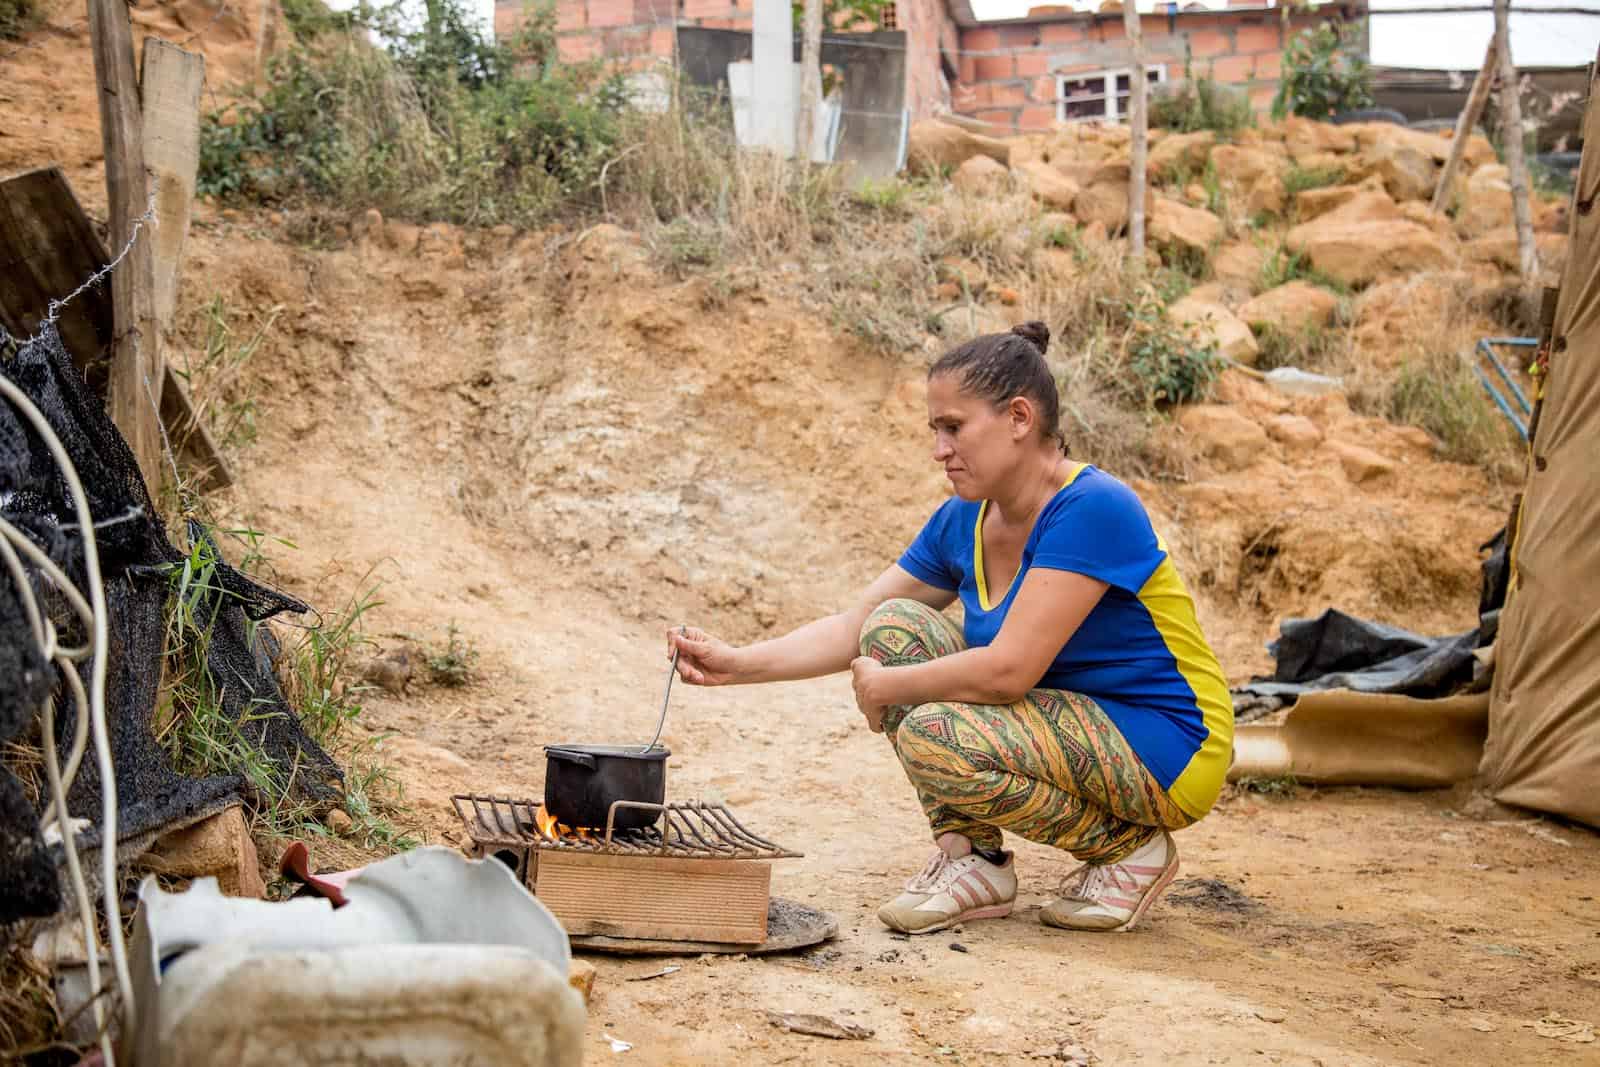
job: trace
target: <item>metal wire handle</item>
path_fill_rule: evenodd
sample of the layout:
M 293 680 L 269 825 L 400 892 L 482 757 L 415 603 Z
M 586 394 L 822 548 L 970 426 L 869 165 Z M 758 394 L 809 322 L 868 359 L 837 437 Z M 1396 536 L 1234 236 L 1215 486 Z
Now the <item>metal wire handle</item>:
M 676 667 L 681 649 L 675 647 L 670 666 L 660 715 L 655 733 L 650 742 L 639 751 L 648 752 L 654 748 L 661 734 L 667 712 L 671 689 L 676 673 Z M 686 626 L 680 625 L 679 632 L 680 636 L 686 634 Z

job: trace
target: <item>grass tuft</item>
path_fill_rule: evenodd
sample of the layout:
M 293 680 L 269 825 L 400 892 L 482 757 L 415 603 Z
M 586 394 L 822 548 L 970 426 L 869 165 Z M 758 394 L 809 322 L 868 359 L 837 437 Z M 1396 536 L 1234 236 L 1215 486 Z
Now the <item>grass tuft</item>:
M 437 684 L 448 687 L 463 687 L 474 681 L 479 654 L 471 639 L 464 638 L 453 622 L 448 625 L 445 642 L 428 650 L 425 659 L 432 680 Z

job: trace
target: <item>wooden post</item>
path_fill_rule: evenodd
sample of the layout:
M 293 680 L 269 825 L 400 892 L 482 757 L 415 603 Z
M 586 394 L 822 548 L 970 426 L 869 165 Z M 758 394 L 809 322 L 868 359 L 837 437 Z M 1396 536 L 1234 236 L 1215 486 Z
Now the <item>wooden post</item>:
M 1125 33 L 1129 41 L 1130 87 L 1128 121 L 1131 129 L 1128 228 L 1130 252 L 1137 269 L 1142 269 L 1145 249 L 1145 208 L 1147 141 L 1147 86 L 1140 20 L 1135 0 L 1122 0 Z
M 151 230 L 146 228 L 112 276 L 114 332 L 110 388 L 111 417 L 131 447 L 151 494 L 159 489 L 161 449 L 158 423 L 162 370 L 154 302 Z M 127 246 L 136 221 L 144 215 L 148 205 L 148 184 L 144 161 L 141 103 L 135 72 L 129 15 L 123 0 L 88 0 L 89 23 L 100 108 L 110 219 L 110 242 L 114 256 Z
M 1466 145 L 1482 114 L 1496 72 L 1498 56 L 1496 35 L 1491 35 L 1482 65 L 1473 83 L 1463 110 L 1458 118 L 1449 154 L 1440 174 L 1431 204 L 1433 210 L 1442 212 L 1446 208 L 1454 177 L 1464 153 Z
M 144 155 L 155 192 L 160 226 L 152 243 L 154 308 L 164 355 L 172 333 L 183 250 L 190 224 L 198 166 L 199 114 L 205 67 L 203 57 L 156 38 L 145 38 L 142 56 L 141 83 Z M 174 373 L 170 357 L 165 359 L 164 385 L 159 394 L 160 414 L 172 451 L 192 468 L 195 486 L 204 492 L 232 484 L 232 474 L 210 432 L 197 416 L 183 380 Z
M 820 50 L 822 30 L 823 0 L 804 0 L 801 79 L 796 127 L 796 159 L 809 163 L 815 132 L 815 123 L 820 101 Z
M 142 56 L 141 84 L 144 161 L 154 185 L 160 227 L 153 233 L 152 249 L 154 308 L 163 340 L 170 334 L 176 306 L 177 283 L 184 244 L 189 230 L 198 168 L 199 134 L 199 111 L 205 66 L 203 57 L 156 38 L 145 38 Z
M 1525 283 L 1536 282 L 1539 267 L 1530 207 L 1530 185 L 1523 140 L 1524 135 L 1517 73 L 1513 63 L 1509 40 L 1509 0 L 1494 0 L 1495 31 L 1501 87 L 1501 115 L 1502 139 L 1509 171 L 1515 226 L 1517 235 L 1521 273 Z

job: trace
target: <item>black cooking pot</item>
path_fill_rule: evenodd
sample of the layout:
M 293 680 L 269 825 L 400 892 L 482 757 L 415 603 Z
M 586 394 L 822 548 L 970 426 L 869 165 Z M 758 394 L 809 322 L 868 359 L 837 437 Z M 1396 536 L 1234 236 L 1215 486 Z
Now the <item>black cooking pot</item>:
M 670 753 L 663 745 L 650 747 L 567 744 L 546 746 L 547 761 L 544 798 L 545 810 L 567 827 L 604 831 L 612 804 L 620 800 L 662 805 L 665 797 L 665 762 Z M 658 811 L 626 807 L 617 809 L 612 825 L 617 830 L 641 829 L 653 825 L 661 815 Z

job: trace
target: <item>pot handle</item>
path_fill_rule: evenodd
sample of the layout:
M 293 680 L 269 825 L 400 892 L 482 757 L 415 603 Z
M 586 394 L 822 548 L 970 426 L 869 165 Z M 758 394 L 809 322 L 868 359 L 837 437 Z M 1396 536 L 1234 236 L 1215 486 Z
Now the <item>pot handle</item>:
M 596 770 L 596 761 L 593 755 L 575 750 L 547 747 L 545 751 L 548 758 L 579 764 L 590 770 Z

